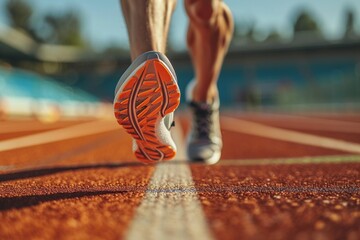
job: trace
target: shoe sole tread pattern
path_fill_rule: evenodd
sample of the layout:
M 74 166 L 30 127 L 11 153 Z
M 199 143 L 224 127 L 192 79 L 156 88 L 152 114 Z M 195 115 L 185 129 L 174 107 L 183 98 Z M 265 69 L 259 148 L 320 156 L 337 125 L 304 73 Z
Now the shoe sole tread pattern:
M 175 111 L 180 102 L 180 91 L 172 75 L 163 62 L 157 59 L 146 60 L 143 66 L 137 69 L 136 73 L 129 77 L 118 95 L 114 105 L 115 116 L 118 122 L 135 140 L 138 147 L 134 155 L 141 161 L 148 163 L 157 162 L 163 160 L 171 160 L 176 154 L 176 150 L 171 146 L 160 141 L 156 132 L 156 126 L 164 116 Z

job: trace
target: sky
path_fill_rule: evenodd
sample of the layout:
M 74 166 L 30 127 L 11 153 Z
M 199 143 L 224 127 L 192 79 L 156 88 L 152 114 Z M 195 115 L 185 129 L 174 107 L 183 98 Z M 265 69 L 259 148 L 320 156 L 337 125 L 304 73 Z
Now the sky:
M 359 29 L 360 15 L 360 0 L 225 0 L 233 13 L 235 20 L 245 22 L 254 22 L 257 29 L 265 31 L 272 29 L 277 30 L 286 36 L 291 36 L 292 24 L 297 11 L 302 8 L 309 9 L 313 13 L 323 29 L 326 36 L 331 39 L 335 39 L 341 36 L 343 31 L 344 18 L 344 10 L 350 7 L 354 10 L 357 16 L 357 29 Z M 57 12 L 64 11 L 69 9 L 78 11 L 83 22 L 83 31 L 84 35 L 93 46 L 98 49 L 104 48 L 110 44 L 124 46 L 128 46 L 128 42 L 126 28 L 121 11 L 119 0 L 61 0 L 57 1 L 47 0 L 27 0 L 33 7 L 37 17 L 46 12 Z M 177 8 L 172 19 L 171 41 L 181 50 L 185 48 L 185 38 L 186 34 L 187 20 L 183 5 L 183 0 L 178 0 Z M 5 4 L 8 0 L 0 0 L 0 24 L 8 25 L 4 8 Z M 37 21 L 36 17 L 32 20 Z

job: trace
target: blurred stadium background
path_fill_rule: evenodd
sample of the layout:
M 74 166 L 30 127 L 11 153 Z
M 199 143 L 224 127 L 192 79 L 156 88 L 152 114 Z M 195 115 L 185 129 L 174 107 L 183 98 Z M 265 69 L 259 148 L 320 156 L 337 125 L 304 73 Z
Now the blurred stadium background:
M 308 1 L 302 0 L 291 1 L 275 0 L 270 2 L 265 0 L 248 1 L 226 0 L 235 15 L 236 27 L 233 40 L 221 74 L 220 93 L 224 108 L 248 111 L 270 110 L 275 111 L 358 111 L 360 102 L 360 26 L 358 18 L 360 11 L 360 2 L 348 0 Z M 25 0 L 0 0 L 0 117 L 16 115 L 37 116 L 44 119 L 52 120 L 62 117 L 88 117 L 99 116 L 110 108 L 116 82 L 130 62 L 126 31 L 118 0 L 90 2 L 86 0 L 69 1 Z M 182 1 L 178 1 L 178 6 L 173 19 L 169 39 L 168 54 L 176 69 L 182 91 L 193 76 L 193 71 L 190 59 L 185 47 L 186 19 Z

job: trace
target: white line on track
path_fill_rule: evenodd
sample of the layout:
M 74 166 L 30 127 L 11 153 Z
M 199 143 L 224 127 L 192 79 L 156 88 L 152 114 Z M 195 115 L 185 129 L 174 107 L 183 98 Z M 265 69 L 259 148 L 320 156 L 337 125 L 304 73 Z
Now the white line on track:
M 80 137 L 96 134 L 104 132 L 112 131 L 116 129 L 120 129 L 118 125 L 112 121 L 98 120 L 100 121 L 96 121 L 77 125 L 63 128 L 49 131 L 35 134 L 2 141 L 0 141 L 0 152 L 5 151 L 34 146 L 44 144 Z
M 5 125 L 0 125 L 0 134 L 13 133 L 21 132 L 38 131 L 52 129 L 57 128 L 62 125 L 56 124 L 44 124 L 40 125 L 30 124 L 17 124 L 17 125 L 9 127 Z
M 261 113 L 252 113 L 248 114 L 243 114 L 243 116 L 254 117 L 260 120 L 264 120 L 270 123 L 274 120 L 279 123 L 283 127 L 289 127 L 297 129 L 310 130 L 327 131 L 332 132 L 355 133 L 360 133 L 360 123 L 340 120 L 326 119 L 317 118 L 316 116 L 309 116 L 289 115 L 283 114 Z
M 0 165 L 0 171 L 10 170 L 10 169 L 14 168 L 14 165 Z
M 240 119 L 229 117 L 222 117 L 221 120 L 222 125 L 222 129 L 226 130 L 258 136 L 273 139 L 296 143 L 325 148 L 347 152 L 356 153 L 360 153 L 360 144 L 344 141 L 331 138 L 325 137 L 289 130 L 269 126 Z
M 132 240 L 145 239 L 154 239 L 158 240 L 167 239 L 202 239 L 211 240 L 213 237 L 208 226 L 196 191 L 180 191 L 183 189 L 196 189 L 191 175 L 191 171 L 188 165 L 183 160 L 180 164 L 166 163 L 162 163 L 157 165 L 143 200 L 137 210 L 134 218 L 127 232 L 126 239 Z M 180 132 L 174 134 L 174 139 L 177 140 L 177 144 L 180 156 L 180 160 L 185 156 L 183 152 L 184 148 L 182 142 L 179 137 Z M 176 191 L 169 191 L 169 189 L 176 189 Z M 175 129 L 179 129 L 178 124 Z
M 360 155 L 337 155 L 333 156 L 324 156 L 304 157 L 284 158 L 280 158 L 258 159 L 230 159 L 221 161 L 216 165 L 243 166 L 249 166 L 272 165 L 282 165 L 305 164 L 328 164 L 351 163 L 360 163 Z

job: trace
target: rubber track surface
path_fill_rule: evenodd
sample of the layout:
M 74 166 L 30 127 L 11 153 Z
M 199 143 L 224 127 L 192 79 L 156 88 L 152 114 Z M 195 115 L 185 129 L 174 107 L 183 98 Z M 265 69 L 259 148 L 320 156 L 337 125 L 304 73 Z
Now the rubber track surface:
M 307 165 L 249 166 L 236 167 L 232 166 L 214 166 L 210 167 L 192 166 L 193 177 L 207 218 L 210 222 L 210 227 L 219 239 L 268 239 L 356 239 L 356 236 L 360 236 L 360 231 L 358 227 L 360 223 L 359 201 L 360 193 L 360 182 L 359 178 L 360 164 L 341 164 L 326 165 L 311 164 Z
M 196 164 L 190 166 L 194 185 L 212 235 L 219 239 L 359 239 L 360 213 L 360 163 L 333 163 L 243 165 L 235 163 L 265 159 L 293 157 L 308 157 L 340 155 L 339 159 L 349 153 L 322 148 L 308 146 L 227 131 L 223 131 L 224 143 L 223 160 L 218 165 L 208 166 Z M 120 127 L 118 130 L 15 150 L 0 152 L 0 239 L 123 239 L 126 235 L 135 213 L 143 200 L 154 172 L 154 165 L 144 165 L 135 160 L 131 148 L 131 137 Z M 339 132 L 342 136 L 331 135 L 336 139 L 344 138 L 355 143 L 358 139 L 356 134 Z M 170 188 L 162 191 L 183 191 L 185 197 L 187 191 L 193 192 L 193 189 L 171 189 L 177 182 L 169 184 Z M 339 117 L 335 120 L 350 121 L 352 116 Z M 185 117 L 179 122 L 188 130 L 188 125 Z M 31 129 L 18 134 L 13 137 L 31 133 Z M 0 122 L 0 128 L 6 124 L 12 122 Z M 182 163 L 174 161 L 174 167 Z M 260 117 L 256 121 L 262 121 Z M 315 133 L 320 135 L 322 131 Z

